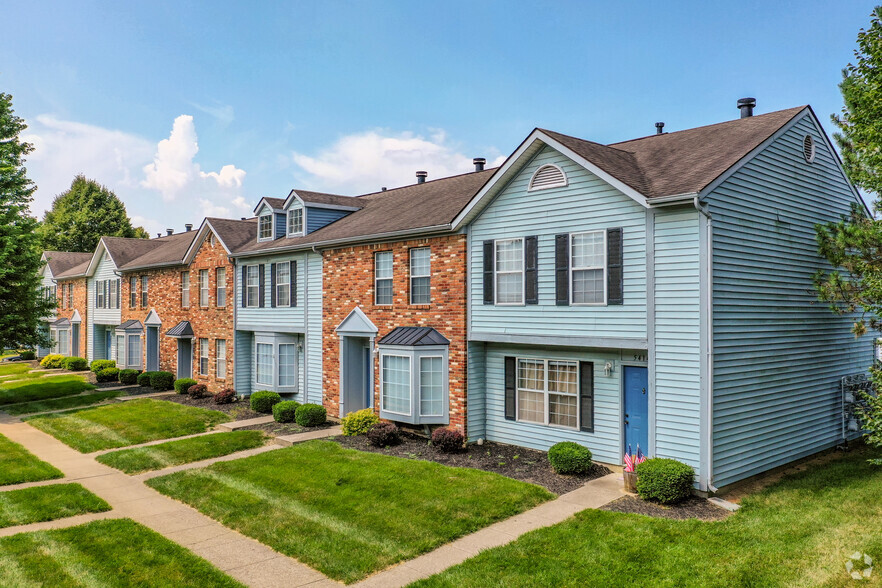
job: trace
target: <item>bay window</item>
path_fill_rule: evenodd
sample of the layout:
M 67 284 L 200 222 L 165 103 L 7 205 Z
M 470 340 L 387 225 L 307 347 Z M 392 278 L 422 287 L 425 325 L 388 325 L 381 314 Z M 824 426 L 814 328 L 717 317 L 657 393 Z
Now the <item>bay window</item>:
M 126 366 L 130 368 L 140 367 L 141 363 L 141 339 L 140 334 L 130 334 L 125 338 L 127 339 L 126 356 Z
M 255 383 L 262 389 L 272 390 L 284 394 L 295 394 L 299 392 L 298 364 L 299 344 L 298 336 L 281 333 L 256 333 L 255 338 Z
M 378 342 L 380 353 L 380 418 L 413 424 L 447 424 L 449 420 L 449 380 L 448 343 L 435 329 L 421 328 L 438 336 L 431 341 L 420 340 L 412 327 L 399 327 Z M 394 344 L 396 330 L 400 333 L 405 330 L 411 330 L 399 337 L 398 342 L 417 339 L 414 344 Z
M 273 373 L 273 345 L 264 343 L 256 343 L 256 383 L 266 385 L 272 385 Z

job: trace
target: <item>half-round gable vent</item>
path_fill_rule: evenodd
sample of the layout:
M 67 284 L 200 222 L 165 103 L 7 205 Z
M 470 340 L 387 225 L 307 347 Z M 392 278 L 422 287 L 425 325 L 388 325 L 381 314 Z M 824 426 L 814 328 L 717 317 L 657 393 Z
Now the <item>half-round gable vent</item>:
M 567 186 L 567 178 L 562 169 L 555 165 L 551 164 L 540 166 L 533 175 L 530 181 L 528 190 L 537 190 L 563 186 Z
M 805 135 L 803 142 L 803 152 L 805 159 L 808 163 L 813 163 L 814 159 L 815 159 L 816 149 L 815 143 L 813 137 L 810 135 Z

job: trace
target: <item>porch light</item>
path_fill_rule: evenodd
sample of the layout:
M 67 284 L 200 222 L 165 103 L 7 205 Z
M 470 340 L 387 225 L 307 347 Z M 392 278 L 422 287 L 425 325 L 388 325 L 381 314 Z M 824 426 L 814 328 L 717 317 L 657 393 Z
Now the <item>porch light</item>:
M 609 376 L 611 375 L 613 370 L 613 366 L 611 362 L 607 361 L 604 366 L 604 374 L 605 376 Z

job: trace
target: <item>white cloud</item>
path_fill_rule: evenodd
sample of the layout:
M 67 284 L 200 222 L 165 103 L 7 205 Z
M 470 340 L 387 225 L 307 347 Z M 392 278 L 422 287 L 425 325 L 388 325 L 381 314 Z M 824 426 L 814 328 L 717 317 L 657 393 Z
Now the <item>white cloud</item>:
M 379 190 L 381 186 L 395 187 L 414 183 L 416 170 L 427 170 L 429 180 L 467 172 L 473 170 L 472 157 L 461 153 L 458 146 L 450 142 L 444 130 L 431 129 L 428 137 L 408 132 L 395 133 L 383 128 L 345 136 L 313 156 L 295 152 L 292 156 L 293 161 L 305 173 L 299 175 L 298 180 L 304 183 L 306 188 L 351 194 L 370 192 Z M 495 164 L 500 163 L 505 158 L 497 157 Z M 494 150 L 490 157 L 497 156 L 499 150 Z
M 191 102 L 190 104 L 197 109 L 213 117 L 223 126 L 229 125 L 235 119 L 235 114 L 233 106 L 218 103 L 213 106 L 207 106 Z

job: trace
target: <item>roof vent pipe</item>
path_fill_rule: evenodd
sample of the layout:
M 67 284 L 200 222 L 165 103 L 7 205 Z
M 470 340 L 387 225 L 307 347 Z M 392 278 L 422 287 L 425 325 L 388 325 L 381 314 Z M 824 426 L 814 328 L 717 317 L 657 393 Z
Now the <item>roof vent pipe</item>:
M 240 217 L 240 220 L 245 221 L 246 219 L 246 217 Z
M 185 228 L 186 232 L 188 232 L 192 230 L 193 226 L 193 224 L 188 224 L 190 223 L 186 224 L 185 223 Z
M 751 97 L 745 97 L 747 98 L 742 98 L 737 101 L 737 106 L 741 112 L 741 118 L 745 118 L 753 116 L 753 110 L 756 105 L 756 99 Z
M 475 167 L 475 171 L 478 172 L 483 171 L 486 163 L 486 159 L 484 158 L 474 158 L 473 163 Z
M 157 233 L 157 238 L 160 238 L 162 236 L 161 233 Z
M 417 180 L 417 184 L 421 184 L 425 183 L 427 176 L 427 172 L 425 171 L 417 171 L 416 174 Z
M 387 191 L 387 187 L 386 186 L 382 186 L 384 187 L 381 187 L 381 192 L 383 192 Z
M 663 130 L 665 123 L 663 122 L 657 122 L 655 123 L 656 133 L 658 135 L 663 134 Z
M 167 228 L 166 230 L 167 236 L 171 236 L 173 233 L 173 229 L 171 228 Z

